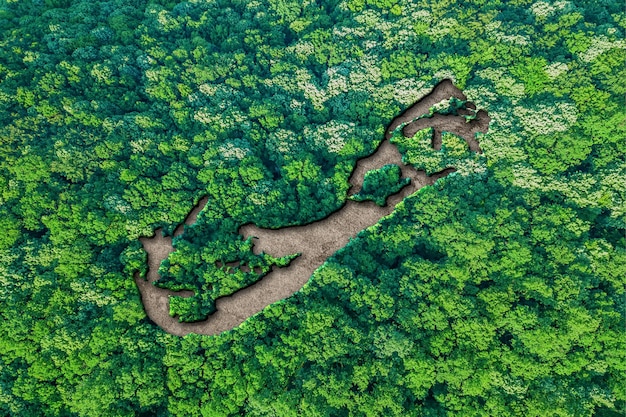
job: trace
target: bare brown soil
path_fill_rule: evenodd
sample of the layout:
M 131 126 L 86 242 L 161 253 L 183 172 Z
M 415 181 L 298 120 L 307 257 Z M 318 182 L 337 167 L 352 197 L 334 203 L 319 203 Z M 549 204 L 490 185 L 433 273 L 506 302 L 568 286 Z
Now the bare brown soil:
M 359 160 L 350 178 L 349 195 L 359 192 L 366 171 L 388 164 L 398 164 L 401 168 L 402 176 L 411 178 L 411 182 L 398 192 L 387 199 L 387 205 L 381 208 L 371 201 L 359 202 L 349 200 L 341 208 L 324 219 L 306 225 L 275 229 L 262 229 L 252 224 L 243 225 L 238 232 L 245 238 L 254 236 L 254 253 L 264 252 L 276 257 L 297 253 L 302 253 L 288 267 L 275 268 L 259 281 L 228 296 L 219 298 L 216 302 L 216 311 L 204 321 L 192 323 L 182 323 L 169 315 L 169 296 L 193 296 L 191 291 L 174 292 L 156 287 L 152 283 L 159 279 L 158 269 L 161 263 L 173 250 L 171 237 L 163 237 L 161 228 L 156 230 L 154 237 L 139 239 L 148 254 L 148 273 L 145 281 L 136 274 L 135 279 L 148 317 L 166 332 L 181 336 L 191 333 L 214 335 L 233 328 L 271 304 L 294 294 L 308 281 L 313 272 L 323 264 L 327 258 L 344 246 L 361 231 L 377 223 L 381 218 L 390 214 L 399 202 L 419 189 L 454 171 L 452 167 L 431 176 L 403 164 L 397 148 L 388 141 L 392 131 L 403 123 L 408 123 L 403 129 L 403 134 L 411 138 L 418 130 L 428 127 L 434 127 L 433 148 L 441 149 L 441 131 L 448 131 L 465 138 L 471 150 L 481 152 L 475 137 L 476 132 L 486 132 L 490 120 L 482 110 L 476 119 L 467 124 L 462 116 L 436 116 L 414 120 L 428 112 L 433 105 L 451 97 L 467 99 L 448 79 L 435 87 L 433 91 L 392 121 L 383 140 L 373 155 Z M 203 198 L 194 208 L 183 223 L 189 226 L 195 222 L 198 214 L 206 205 L 207 199 Z M 175 237 L 184 232 L 182 224 L 174 232 Z M 231 268 L 246 266 L 233 264 L 225 266 Z

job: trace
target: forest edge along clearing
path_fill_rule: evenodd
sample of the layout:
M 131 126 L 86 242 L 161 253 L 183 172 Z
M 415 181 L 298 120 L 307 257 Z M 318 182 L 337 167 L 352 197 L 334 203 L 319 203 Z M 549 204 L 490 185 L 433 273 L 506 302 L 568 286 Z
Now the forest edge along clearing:
M 216 300 L 216 311 L 205 320 L 191 323 L 181 322 L 175 317 L 170 316 L 169 296 L 189 297 L 195 294 L 192 290 L 174 291 L 152 285 L 160 278 L 158 271 L 161 262 L 173 252 L 172 237 L 163 235 L 162 228 L 156 229 L 153 237 L 139 238 L 148 256 L 148 269 L 145 279 L 135 272 L 135 280 L 147 315 L 156 324 L 168 333 L 181 336 L 191 333 L 206 335 L 215 335 L 234 328 L 267 306 L 290 296 L 302 288 L 312 275 L 331 255 L 344 246 L 361 231 L 377 223 L 381 218 L 390 214 L 398 203 L 421 188 L 455 171 L 453 166 L 428 176 L 425 172 L 404 164 L 400 153 L 390 140 L 395 129 L 402 126 L 402 134 L 409 139 L 422 129 L 433 128 L 432 148 L 436 150 L 441 149 L 442 132 L 451 132 L 463 138 L 472 152 L 482 152 L 475 135 L 480 132 L 486 133 L 490 119 L 484 110 L 477 111 L 471 103 L 466 103 L 466 108 L 459 110 L 458 114 L 428 114 L 430 109 L 438 103 L 453 98 L 464 101 L 467 97 L 449 80 L 443 80 L 429 93 L 391 122 L 381 143 L 373 154 L 358 161 L 349 179 L 351 186 L 347 195 L 353 195 L 361 189 L 365 172 L 389 164 L 396 164 L 401 167 L 402 178 L 410 178 L 410 182 L 398 192 L 389 196 L 385 207 L 379 207 L 372 201 L 357 202 L 349 200 L 338 210 L 321 220 L 307 224 L 276 229 L 263 229 L 251 224 L 240 226 L 239 233 L 244 239 L 252 236 L 254 240 L 253 253 L 265 252 L 273 256 L 283 256 L 296 253 L 301 254 L 287 266 L 273 269 L 253 284 Z M 174 232 L 174 237 L 184 233 L 184 226 L 193 224 L 208 201 L 205 197 L 200 200 Z M 224 265 L 218 262 L 217 266 L 230 269 L 239 268 L 250 273 L 250 268 L 244 264 L 231 263 Z
M 398 149 L 389 141 L 393 130 L 404 124 L 403 134 L 410 138 L 419 130 L 430 127 L 434 128 L 433 149 L 441 148 L 441 131 L 451 132 L 465 139 L 470 149 L 475 152 L 481 152 L 475 136 L 479 132 L 486 132 L 489 125 L 489 118 L 485 111 L 478 111 L 474 120 L 464 120 L 462 115 L 444 115 L 436 114 L 431 117 L 423 117 L 434 104 L 453 97 L 462 100 L 466 99 L 462 92 L 448 80 L 443 80 L 428 94 L 391 122 L 384 139 L 373 154 L 358 161 L 351 175 L 348 196 L 358 192 L 362 186 L 365 172 L 389 164 L 396 164 L 400 166 L 403 178 L 410 178 L 411 182 L 395 194 L 388 197 L 386 206 L 380 207 L 371 201 L 359 202 L 349 200 L 338 210 L 321 220 L 304 225 L 275 229 L 261 229 L 252 224 L 243 225 L 238 232 L 245 238 L 254 236 L 254 253 L 264 252 L 276 256 L 300 253 L 287 267 L 275 268 L 256 282 L 229 295 L 216 300 L 216 311 L 205 320 L 191 323 L 181 322 L 169 313 L 169 296 L 188 297 L 194 295 L 192 291 L 174 291 L 157 287 L 152 284 L 159 279 L 158 269 L 162 261 L 173 252 L 172 237 L 163 236 L 161 228 L 156 229 L 153 237 L 141 237 L 140 241 L 148 255 L 148 270 L 146 279 L 141 278 L 137 271 L 135 278 L 146 313 L 151 320 L 168 333 L 181 336 L 191 333 L 214 335 L 232 329 L 267 306 L 297 292 L 309 279 L 314 271 L 321 266 L 328 257 L 345 245 L 362 230 L 377 223 L 381 218 L 390 214 L 399 202 L 424 186 L 433 184 L 436 180 L 453 172 L 454 166 L 429 176 L 403 163 Z M 183 223 L 175 229 L 174 236 L 182 234 L 185 225 L 192 225 L 208 201 L 204 196 L 192 210 Z M 217 265 L 232 268 L 246 268 L 245 264 Z

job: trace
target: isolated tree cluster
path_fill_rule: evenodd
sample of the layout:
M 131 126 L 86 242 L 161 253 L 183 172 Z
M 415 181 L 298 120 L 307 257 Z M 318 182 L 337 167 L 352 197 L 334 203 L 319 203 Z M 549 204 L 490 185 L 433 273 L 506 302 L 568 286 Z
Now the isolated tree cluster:
M 401 178 L 402 174 L 399 166 L 394 164 L 389 164 L 377 169 L 371 170 L 365 173 L 362 188 L 358 193 L 348 198 L 357 201 L 362 201 L 371 200 L 381 207 L 385 205 L 388 196 L 396 193 L 410 182 L 410 178 Z

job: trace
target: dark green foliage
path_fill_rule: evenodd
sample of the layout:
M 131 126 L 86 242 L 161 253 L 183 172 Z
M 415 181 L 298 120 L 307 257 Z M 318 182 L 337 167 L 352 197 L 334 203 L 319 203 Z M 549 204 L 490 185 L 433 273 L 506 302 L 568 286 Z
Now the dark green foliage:
M 364 177 L 362 189 L 356 194 L 348 197 L 355 201 L 364 201 L 369 200 L 373 201 L 378 205 L 382 207 L 386 204 L 387 197 L 396 193 L 410 182 L 410 178 L 401 178 L 401 171 L 399 165 L 389 164 L 380 168 L 366 172 Z
M 143 1 L 20 0 L 0 3 L 0 416 L 441 416 L 445 415 L 550 416 L 614 416 L 626 412 L 624 297 L 626 271 L 624 205 L 626 91 L 623 4 L 611 0 L 562 2 L 485 0 L 480 2 L 355 0 L 318 2 L 218 0 L 209 2 Z M 160 286 L 197 292 L 195 297 L 171 299 L 171 312 L 190 322 L 211 313 L 215 299 L 255 282 L 274 265 L 284 265 L 293 259 L 254 255 L 236 232 L 244 222 L 278 228 L 322 219 L 345 203 L 354 162 L 376 150 L 390 121 L 446 77 L 492 117 L 488 133 L 479 138 L 483 154 L 471 153 L 462 139 L 444 132 L 442 150 L 432 150 L 432 130 L 423 130 L 410 140 L 394 136 L 406 162 L 432 173 L 454 166 L 458 172 L 406 198 L 390 216 L 360 235 L 326 262 L 298 294 L 272 305 L 233 330 L 214 337 L 168 335 L 146 318 L 133 277 L 146 272 L 146 258 L 137 239 L 161 227 L 170 235 L 202 195 L 210 198 L 197 223 L 173 240 L 177 250 L 162 264 Z M 464 103 L 453 100 L 436 112 L 454 114 Z

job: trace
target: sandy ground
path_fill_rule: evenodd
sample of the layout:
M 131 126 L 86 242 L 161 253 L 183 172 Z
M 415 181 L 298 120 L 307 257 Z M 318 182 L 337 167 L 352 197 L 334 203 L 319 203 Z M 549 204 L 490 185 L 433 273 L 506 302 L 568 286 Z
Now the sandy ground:
M 430 94 L 426 96 L 391 122 L 384 139 L 374 154 L 359 160 L 350 178 L 349 195 L 359 192 L 366 171 L 388 164 L 398 164 L 401 168 L 403 177 L 411 178 L 411 182 L 397 193 L 389 197 L 385 207 L 380 207 L 371 201 L 358 202 L 349 200 L 341 208 L 324 219 L 306 225 L 274 229 L 262 229 L 252 224 L 243 225 L 238 231 L 244 238 L 254 236 L 254 253 L 264 252 L 277 257 L 300 252 L 301 256 L 296 259 L 287 267 L 274 269 L 259 281 L 226 297 L 216 300 L 217 311 L 204 321 L 192 323 L 180 323 L 178 319 L 169 315 L 169 296 L 192 296 L 192 291 L 175 292 L 157 287 L 151 284 L 159 279 L 158 269 L 161 263 L 173 250 L 171 237 L 163 237 L 161 229 L 156 229 L 154 237 L 141 237 L 140 241 L 148 254 L 148 271 L 146 281 L 136 274 L 135 279 L 147 314 L 150 319 L 168 333 L 181 336 L 191 333 L 214 335 L 235 327 L 270 304 L 290 296 L 301 288 L 328 257 L 344 246 L 362 230 L 377 223 L 381 218 L 391 213 L 399 202 L 419 189 L 454 171 L 450 168 L 429 177 L 423 172 L 402 164 L 401 156 L 396 147 L 389 142 L 390 132 L 401 124 L 406 123 L 426 113 L 436 103 L 454 96 L 463 100 L 467 98 L 447 79 L 437 85 Z M 466 123 L 463 117 L 437 115 L 407 124 L 403 129 L 403 134 L 411 138 L 418 130 L 432 126 L 435 131 L 433 147 L 439 150 L 441 146 L 441 130 L 451 132 L 466 139 L 471 150 L 481 152 L 475 137 L 476 132 L 486 132 L 489 124 L 489 118 L 484 111 L 480 111 L 476 120 Z M 175 237 L 184 232 L 184 226 L 195 223 L 197 216 L 208 200 L 204 197 L 192 210 L 183 224 L 174 231 Z

